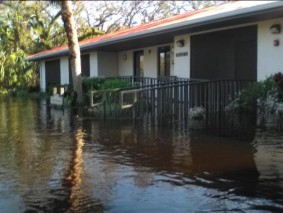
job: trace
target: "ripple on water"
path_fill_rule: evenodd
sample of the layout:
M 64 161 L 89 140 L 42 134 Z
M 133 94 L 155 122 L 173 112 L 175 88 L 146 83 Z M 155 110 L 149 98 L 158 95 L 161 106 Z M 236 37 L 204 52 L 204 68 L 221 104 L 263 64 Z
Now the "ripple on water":
M 256 131 L 254 141 L 239 141 L 235 138 L 219 137 L 204 134 L 200 132 L 191 134 L 183 130 L 179 131 L 173 128 L 161 128 L 148 127 L 130 122 L 105 122 L 73 118 L 71 113 L 48 109 L 45 104 L 41 105 L 35 102 L 29 102 L 25 105 L 14 102 L 12 107 L 6 103 L 0 103 L 0 114 L 6 115 L 5 122 L 0 121 L 0 212 L 7 212 L 148 212 L 242 212 L 280 212 L 283 208 L 282 197 L 283 179 L 282 157 L 283 151 L 282 134 L 277 134 L 266 131 Z

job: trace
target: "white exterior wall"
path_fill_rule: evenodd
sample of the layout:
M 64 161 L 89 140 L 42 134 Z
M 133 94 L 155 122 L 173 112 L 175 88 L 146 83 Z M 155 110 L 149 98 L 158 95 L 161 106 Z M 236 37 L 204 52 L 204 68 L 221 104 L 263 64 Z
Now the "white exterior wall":
M 62 85 L 67 84 L 69 84 L 69 64 L 68 57 L 61 57 L 60 60 L 60 74 L 61 80 L 60 84 Z
M 158 47 L 154 46 L 156 47 L 150 47 L 142 49 L 144 50 L 144 76 L 147 77 L 152 77 L 156 78 L 157 77 L 158 67 Z M 164 46 L 166 46 L 165 44 Z
M 283 24 L 283 19 L 273 19 L 275 20 L 270 20 L 258 23 L 258 39 L 257 70 L 257 80 L 263 80 L 268 76 L 275 73 L 280 71 L 281 73 L 283 70 L 283 34 L 282 30 Z M 279 34 L 272 34 L 269 29 L 272 24 L 280 24 L 281 26 L 281 33 Z M 278 45 L 280 46 L 275 46 L 274 47 L 273 42 L 275 39 L 279 39 L 280 44 Z
M 133 74 L 133 52 L 131 49 L 130 51 L 126 51 L 120 52 L 118 54 L 118 75 L 121 76 L 132 76 Z
M 188 34 L 184 34 L 186 35 L 175 36 L 174 39 L 174 73 L 170 74 L 173 75 L 183 78 L 190 78 L 190 35 Z M 182 47 L 178 47 L 177 45 L 177 41 L 180 40 L 184 40 L 184 46 Z M 187 53 L 187 55 L 185 56 L 176 56 L 176 54 L 180 54 L 183 53 Z
M 134 52 L 137 51 L 143 50 L 144 52 L 144 76 L 147 77 L 157 77 L 158 71 L 158 49 L 159 47 L 168 46 L 173 47 L 173 44 L 163 44 L 163 45 L 147 47 L 134 50 L 124 51 L 118 53 L 118 75 L 121 76 L 132 76 L 134 71 L 134 61 L 133 56 L 134 58 Z M 172 54 L 171 65 L 171 75 L 175 74 L 174 73 L 174 67 L 173 63 L 174 59 Z M 124 59 L 124 56 L 126 56 L 126 59 Z
M 272 20 L 264 21 L 256 23 L 251 23 L 242 25 L 234 26 L 202 32 L 196 33 L 198 34 L 236 28 L 251 25 L 258 24 L 257 52 L 257 80 L 263 80 L 268 76 L 275 73 L 283 71 L 283 19 L 274 19 Z M 174 37 L 174 75 L 179 77 L 183 77 L 190 78 L 190 36 L 192 36 L 188 34 Z M 281 34 L 271 34 L 269 27 L 274 24 L 281 24 Z M 181 39 L 184 39 L 185 43 L 185 47 L 177 47 L 176 42 Z M 188 52 L 188 56 L 175 57 L 177 53 L 183 52 Z M 274 46 L 272 42 L 276 39 L 279 39 L 279 46 Z
M 90 56 L 89 55 L 90 59 L 90 77 L 97 77 L 98 75 L 98 67 L 97 56 L 97 52 L 92 52 L 89 54 Z
M 45 65 L 45 61 L 41 61 L 40 64 L 40 87 L 42 92 L 45 92 L 46 90 L 46 76 Z

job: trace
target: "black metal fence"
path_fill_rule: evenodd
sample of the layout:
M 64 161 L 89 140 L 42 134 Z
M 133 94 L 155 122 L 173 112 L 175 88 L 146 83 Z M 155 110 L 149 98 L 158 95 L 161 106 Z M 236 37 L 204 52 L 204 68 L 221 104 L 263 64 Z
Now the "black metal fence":
M 128 89 L 142 88 L 153 87 L 157 86 L 161 86 L 171 84 L 175 82 L 193 82 L 200 81 L 199 79 L 195 79 L 181 78 L 174 76 L 165 76 L 156 78 L 150 77 L 129 76 L 122 76 L 120 77 L 107 77 L 106 80 L 114 80 L 118 79 L 118 80 L 126 82 L 131 84 L 132 86 L 132 87 Z
M 191 111 L 195 109 L 199 110 L 203 110 L 206 114 L 211 113 L 222 112 L 231 100 L 235 98 L 236 94 L 246 87 L 252 81 L 226 80 L 212 80 L 214 81 L 195 79 L 189 79 L 173 77 L 154 78 L 136 77 L 119 77 L 120 80 L 131 81 L 133 86 L 131 88 L 111 90 L 93 91 L 91 97 L 91 102 L 96 114 L 105 118 L 122 118 L 145 119 L 159 119 L 186 120 L 189 118 Z M 110 79 L 117 79 L 117 77 L 113 78 L 107 78 Z

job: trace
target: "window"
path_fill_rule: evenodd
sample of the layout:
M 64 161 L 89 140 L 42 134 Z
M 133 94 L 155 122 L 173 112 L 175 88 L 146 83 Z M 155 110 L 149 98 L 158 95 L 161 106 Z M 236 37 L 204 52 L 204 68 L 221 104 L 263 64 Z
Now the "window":
M 165 46 L 167 47 L 160 47 L 158 50 L 158 76 L 170 76 L 170 46 Z
M 144 52 L 142 51 L 135 51 L 134 54 L 134 76 L 143 77 L 144 75 Z
M 85 55 L 81 55 L 81 75 L 83 76 L 90 77 L 90 55 L 88 54 L 83 54 Z M 70 57 L 69 60 L 69 84 L 72 85 L 73 83 L 72 71 L 71 70 Z

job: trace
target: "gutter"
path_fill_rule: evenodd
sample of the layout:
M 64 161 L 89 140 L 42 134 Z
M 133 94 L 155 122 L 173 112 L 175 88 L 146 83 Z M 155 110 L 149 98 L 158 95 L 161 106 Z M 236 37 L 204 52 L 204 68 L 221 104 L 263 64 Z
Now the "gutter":
M 131 34 L 127 35 L 123 35 L 119 37 L 111 38 L 93 43 L 81 45 L 80 46 L 81 51 L 105 46 L 122 42 L 129 41 L 135 39 L 142 38 L 159 35 L 161 34 L 173 32 L 179 30 L 202 26 L 219 22 L 248 17 L 252 15 L 259 15 L 275 9 L 280 10 L 280 7 L 283 7 L 283 1 L 276 1 L 278 2 L 269 3 L 265 4 L 237 10 L 222 13 L 204 17 L 198 18 L 192 20 L 182 21 L 180 23 L 170 24 L 166 26 L 157 27 L 153 29 L 148 29 L 144 31 Z M 68 48 L 64 48 L 66 49 L 59 50 L 54 53 L 49 53 L 36 56 L 26 59 L 30 61 L 34 61 L 48 58 L 58 56 L 68 55 Z

